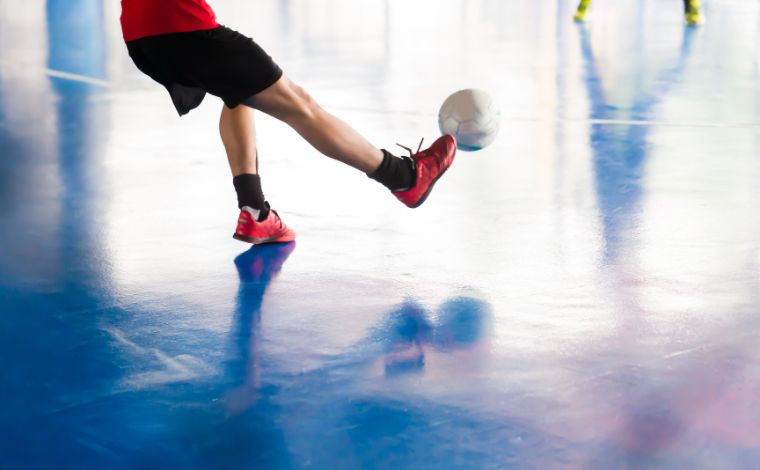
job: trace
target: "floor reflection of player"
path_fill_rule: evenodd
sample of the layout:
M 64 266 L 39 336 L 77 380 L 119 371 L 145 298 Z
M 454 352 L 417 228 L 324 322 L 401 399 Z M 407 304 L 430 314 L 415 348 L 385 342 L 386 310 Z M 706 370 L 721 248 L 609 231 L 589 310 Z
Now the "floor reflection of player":
M 270 286 L 294 248 L 294 244 L 255 246 L 234 260 L 241 282 L 236 296 L 234 325 L 231 337 L 234 350 L 226 363 L 218 394 L 222 407 L 219 414 L 193 409 L 181 420 L 181 430 L 212 437 L 202 450 L 202 458 L 221 455 L 226 463 L 259 468 L 291 468 L 306 463 L 315 468 L 387 468 L 392 465 L 419 469 L 431 461 L 457 460 L 459 447 L 439 445 L 461 429 L 489 429 L 474 445 L 480 450 L 467 457 L 468 469 L 519 456 L 540 447 L 553 457 L 562 452 L 561 443 L 538 428 L 507 413 L 492 414 L 481 405 L 426 394 L 414 395 L 414 387 L 436 387 L 442 383 L 477 401 L 481 395 L 470 386 L 458 387 L 464 380 L 482 380 L 478 367 L 489 354 L 493 317 L 491 305 L 477 293 L 466 292 L 450 297 L 432 309 L 413 297 L 394 306 L 362 338 L 334 355 L 323 355 L 320 364 L 313 369 L 292 371 L 275 361 L 268 362 L 261 331 L 262 306 Z M 405 379 L 424 371 L 426 384 L 411 386 Z M 291 338 L 280 334 L 273 340 L 310 342 L 309 338 Z M 499 401 L 510 401 L 510 394 L 499 392 Z M 324 328 L 342 328 L 338 323 Z
M 624 234 L 635 229 L 642 193 L 642 181 L 651 146 L 649 140 L 652 126 L 634 124 L 614 127 L 605 123 L 591 123 L 590 143 L 593 154 L 594 175 L 605 244 L 605 262 L 614 262 L 624 244 Z M 673 86 L 678 84 L 686 66 L 695 34 L 694 30 L 688 28 L 684 29 L 680 48 L 677 59 L 671 66 L 661 71 L 653 82 L 654 86 L 647 90 L 638 89 L 634 91 L 634 99 L 631 105 L 624 107 L 613 106 L 604 90 L 604 84 L 586 27 L 581 25 L 579 29 L 581 51 L 584 63 L 584 79 L 590 103 L 590 120 L 605 119 L 643 121 L 650 119 L 657 107 L 669 94 Z
M 650 133 L 654 126 L 642 125 L 681 79 L 687 64 L 694 34 L 691 28 L 685 28 L 677 60 L 657 76 L 650 90 L 637 90 L 632 105 L 622 108 L 613 106 L 604 92 L 603 82 L 586 27 L 579 29 L 585 72 L 584 80 L 591 105 L 589 119 L 611 119 L 640 121 L 639 125 L 617 125 L 595 123 L 591 125 L 590 142 L 593 153 L 595 180 L 605 246 L 603 269 L 617 303 L 616 310 L 620 312 L 619 325 L 609 340 L 596 340 L 588 346 L 587 357 L 579 357 L 574 360 L 593 362 L 606 371 L 603 378 L 589 381 L 593 386 L 581 386 L 571 400 L 573 408 L 586 412 L 577 414 L 577 420 L 566 425 L 567 438 L 576 442 L 600 442 L 596 465 L 589 461 L 587 466 L 601 466 L 598 462 L 613 461 L 628 467 L 651 467 L 662 458 L 690 459 L 677 453 L 685 448 L 683 443 L 692 437 L 694 408 L 685 414 L 681 399 L 686 397 L 684 384 L 692 384 L 690 364 L 673 374 L 670 363 L 666 375 L 655 366 L 622 364 L 616 360 L 602 359 L 623 354 L 638 354 L 642 343 L 646 342 L 652 330 L 646 319 L 650 313 L 641 298 L 645 275 L 636 276 L 638 267 L 625 252 L 635 251 L 645 168 L 650 155 Z M 653 351 L 648 357 L 656 357 Z
M 479 298 L 468 296 L 446 299 L 433 313 L 413 299 L 409 299 L 390 312 L 380 336 L 385 336 L 386 351 L 383 359 L 385 375 L 390 375 L 421 370 L 425 364 L 425 349 L 430 347 L 440 352 L 450 353 L 457 350 L 472 348 L 482 340 L 490 329 L 491 313 L 490 305 Z
M 242 410 L 257 401 L 260 384 L 259 335 L 261 319 L 261 307 L 267 288 L 279 273 L 284 263 L 295 248 L 295 242 L 287 243 L 256 245 L 235 258 L 235 264 L 240 280 L 236 301 L 235 326 L 233 330 L 236 353 L 232 360 L 228 363 L 227 372 L 238 385 L 227 394 L 228 411 L 233 412 Z
M 425 366 L 425 351 L 427 347 L 443 353 L 473 348 L 489 334 L 492 314 L 490 304 L 473 295 L 448 298 L 433 313 L 414 299 L 408 299 L 391 310 L 383 322 L 346 354 L 347 357 L 338 358 L 332 363 L 352 367 L 361 367 L 362 363 L 370 365 L 379 359 L 383 362 L 386 375 L 418 371 Z M 261 385 L 259 344 L 260 338 L 261 306 L 268 287 L 279 273 L 284 263 L 295 247 L 294 243 L 255 246 L 237 257 L 235 261 L 240 281 L 236 302 L 234 335 L 235 353 L 227 365 L 226 372 L 236 385 L 226 396 L 228 413 L 240 412 L 257 402 Z M 370 346 L 378 343 L 384 345 L 380 351 Z

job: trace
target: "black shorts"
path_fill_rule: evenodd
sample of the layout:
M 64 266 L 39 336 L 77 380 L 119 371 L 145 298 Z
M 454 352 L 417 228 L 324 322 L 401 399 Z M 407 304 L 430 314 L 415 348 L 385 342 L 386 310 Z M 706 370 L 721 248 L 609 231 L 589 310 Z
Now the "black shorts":
M 140 70 L 166 87 L 179 114 L 184 115 L 201 103 L 206 93 L 220 97 L 228 107 L 235 107 L 250 97 L 274 84 L 282 75 L 282 71 L 269 55 L 251 39 L 231 29 L 221 26 L 214 29 L 145 37 L 127 43 L 129 55 Z

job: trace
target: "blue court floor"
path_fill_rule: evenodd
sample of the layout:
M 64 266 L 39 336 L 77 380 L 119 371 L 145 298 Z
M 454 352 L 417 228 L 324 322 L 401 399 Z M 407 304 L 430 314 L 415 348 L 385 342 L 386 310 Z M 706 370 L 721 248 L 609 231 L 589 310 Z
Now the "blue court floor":
M 136 71 L 119 36 L 119 2 L 98 0 L 0 1 L 0 469 L 241 468 L 256 469 L 759 468 L 760 458 L 760 4 L 755 0 L 704 0 L 705 27 L 684 28 L 680 0 L 596 0 L 588 24 L 573 24 L 574 2 L 563 0 L 210 0 L 221 22 L 255 38 L 317 100 L 383 148 L 437 137 L 437 109 L 448 94 L 461 88 L 484 88 L 502 105 L 502 130 L 494 145 L 477 153 L 461 153 L 423 207 L 410 211 L 362 174 L 321 156 L 282 123 L 257 115 L 264 192 L 299 237 L 296 243 L 253 248 L 232 239 L 238 209 L 217 127 L 221 101 L 209 96 L 199 109 L 180 120 L 164 90 Z

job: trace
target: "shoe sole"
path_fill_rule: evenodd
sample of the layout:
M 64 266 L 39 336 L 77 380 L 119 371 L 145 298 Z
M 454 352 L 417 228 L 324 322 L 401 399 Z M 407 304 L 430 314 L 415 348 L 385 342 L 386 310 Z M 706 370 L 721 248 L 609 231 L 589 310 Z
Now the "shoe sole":
M 272 237 L 258 238 L 241 235 L 234 233 L 233 238 L 237 240 L 253 244 L 255 245 L 269 243 L 282 243 L 289 242 L 295 240 L 295 237 Z
M 447 172 L 450 167 L 449 166 L 438 175 L 430 184 L 426 191 L 415 205 L 407 206 L 411 208 L 416 208 L 420 206 L 425 202 L 437 181 Z M 453 165 L 453 159 L 452 162 Z

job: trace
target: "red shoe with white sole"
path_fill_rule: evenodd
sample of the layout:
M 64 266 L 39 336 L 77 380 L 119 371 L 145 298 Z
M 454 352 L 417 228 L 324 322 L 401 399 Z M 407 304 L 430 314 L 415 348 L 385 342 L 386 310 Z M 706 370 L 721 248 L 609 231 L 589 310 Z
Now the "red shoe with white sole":
M 232 237 L 238 240 L 254 244 L 258 244 L 284 242 L 289 242 L 295 240 L 295 232 L 288 227 L 281 219 L 275 210 L 270 209 L 266 219 L 262 221 L 257 221 L 253 214 L 253 210 L 246 206 L 241 209 L 236 230 Z
M 416 170 L 416 180 L 413 186 L 406 190 L 392 192 L 401 202 L 411 208 L 416 208 L 425 202 L 434 185 L 445 172 L 453 162 L 457 148 L 455 138 L 450 135 L 444 135 L 436 140 L 429 148 L 423 150 L 411 155 L 411 149 L 401 146 L 409 151 Z

